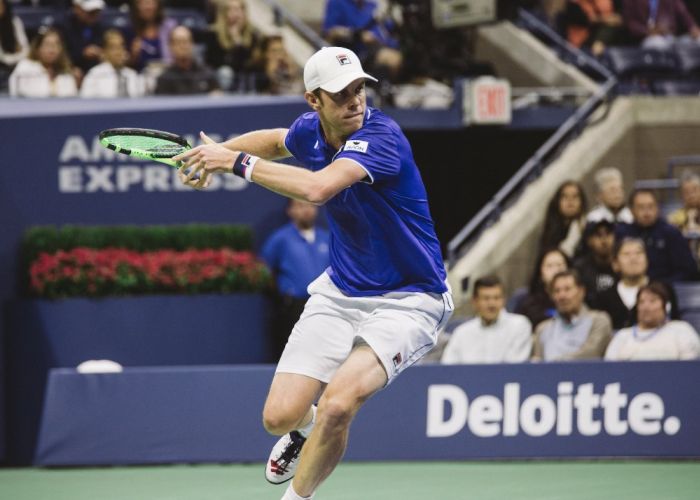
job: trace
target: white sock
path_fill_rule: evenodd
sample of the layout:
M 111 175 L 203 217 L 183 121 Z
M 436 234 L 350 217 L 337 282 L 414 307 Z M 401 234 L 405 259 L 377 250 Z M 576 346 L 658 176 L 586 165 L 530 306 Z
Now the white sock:
M 314 494 L 308 497 L 303 497 L 297 494 L 293 487 L 291 481 L 284 495 L 281 500 L 310 500 L 313 498 Z
M 315 424 L 316 418 L 317 409 L 316 405 L 312 405 L 311 410 L 312 408 L 312 418 L 310 422 L 306 425 L 296 430 L 305 438 L 308 438 L 309 434 L 310 434 Z

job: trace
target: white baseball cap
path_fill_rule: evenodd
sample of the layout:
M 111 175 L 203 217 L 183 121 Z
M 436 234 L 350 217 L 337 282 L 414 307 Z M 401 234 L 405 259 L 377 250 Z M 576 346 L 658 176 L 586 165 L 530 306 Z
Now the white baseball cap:
M 338 92 L 355 80 L 361 78 L 377 81 L 378 80 L 363 71 L 359 58 L 353 51 L 340 47 L 324 47 L 311 56 L 304 66 L 304 81 L 306 90 L 311 91 L 320 88 L 332 93 Z
M 88 12 L 96 10 L 103 10 L 106 5 L 104 0 L 73 0 L 73 4 L 79 7 Z

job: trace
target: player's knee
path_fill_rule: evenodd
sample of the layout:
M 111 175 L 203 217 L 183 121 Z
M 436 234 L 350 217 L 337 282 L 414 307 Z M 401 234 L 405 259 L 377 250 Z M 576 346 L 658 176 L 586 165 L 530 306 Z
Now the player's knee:
M 293 430 L 299 419 L 287 413 L 266 407 L 263 411 L 263 425 L 267 432 L 273 435 L 282 435 L 292 430 Z
M 331 427 L 341 427 L 349 425 L 359 406 L 360 402 L 350 398 L 338 396 L 331 396 L 323 399 L 319 403 L 317 417 L 318 422 Z

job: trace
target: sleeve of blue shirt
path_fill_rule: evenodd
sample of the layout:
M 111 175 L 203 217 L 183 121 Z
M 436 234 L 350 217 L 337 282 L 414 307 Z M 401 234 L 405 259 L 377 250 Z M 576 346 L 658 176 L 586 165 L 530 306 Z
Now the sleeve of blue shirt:
M 300 128 L 303 124 L 303 114 L 293 122 L 289 128 L 284 140 L 284 144 L 286 148 L 294 157 L 298 159 L 298 149 L 296 140 L 297 134 Z
M 352 135 L 343 147 L 341 152 L 337 155 L 336 159 L 344 158 L 353 160 L 362 166 L 368 174 L 371 183 L 388 179 L 399 174 L 401 166 L 401 161 L 398 149 L 398 144 L 395 136 L 391 129 L 386 124 L 378 123 L 370 123 Z

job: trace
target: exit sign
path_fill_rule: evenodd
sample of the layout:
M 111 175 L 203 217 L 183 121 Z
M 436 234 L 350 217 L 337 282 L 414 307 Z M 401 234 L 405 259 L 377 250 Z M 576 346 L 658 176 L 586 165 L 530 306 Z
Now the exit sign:
M 511 89 L 508 81 L 491 77 L 481 77 L 476 79 L 465 81 L 463 91 L 463 122 L 468 125 L 483 124 L 507 124 L 511 122 Z

